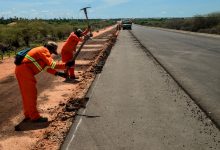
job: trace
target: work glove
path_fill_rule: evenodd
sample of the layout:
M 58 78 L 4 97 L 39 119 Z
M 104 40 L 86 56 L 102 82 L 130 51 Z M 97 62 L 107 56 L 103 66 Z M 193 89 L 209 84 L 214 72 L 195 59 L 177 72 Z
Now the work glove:
M 93 34 L 91 33 L 88 35 L 91 37 L 93 37 Z
M 66 62 L 65 66 L 69 67 L 73 67 L 71 66 L 75 65 L 75 60 L 71 60 L 67 62 Z
M 90 35 L 85 35 L 84 38 L 84 40 L 88 40 L 90 37 Z
M 62 72 L 56 72 L 55 75 L 58 76 L 65 78 L 67 78 L 68 75 L 66 73 Z

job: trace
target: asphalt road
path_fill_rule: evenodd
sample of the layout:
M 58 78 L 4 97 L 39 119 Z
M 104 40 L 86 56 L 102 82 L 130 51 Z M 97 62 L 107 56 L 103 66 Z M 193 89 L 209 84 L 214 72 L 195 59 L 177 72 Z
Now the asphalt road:
M 161 66 L 154 61 L 144 50 L 126 29 L 120 33 L 117 41 L 104 67 L 102 72 L 97 78 L 90 92 L 90 99 L 87 105 L 86 109 L 80 111 L 64 143 L 61 148 L 63 150 L 150 150 L 205 150 L 220 149 L 220 132 L 206 116 L 189 97 L 164 70 Z
M 140 26 L 134 25 L 132 31 L 134 35 L 138 38 L 145 47 L 151 51 L 151 52 L 166 68 L 186 90 L 193 98 L 213 119 L 220 127 L 220 61 L 220 37 L 214 37 L 195 34 L 193 35 L 173 32 L 156 29 Z

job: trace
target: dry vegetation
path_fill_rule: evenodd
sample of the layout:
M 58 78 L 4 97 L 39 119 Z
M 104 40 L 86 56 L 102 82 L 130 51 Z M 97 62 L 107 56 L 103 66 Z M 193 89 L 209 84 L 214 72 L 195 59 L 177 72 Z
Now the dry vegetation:
M 0 55 L 1 55 L 0 59 L 2 58 L 3 60 L 3 56 L 8 55 L 8 56 L 12 55 L 25 47 L 33 47 L 43 43 L 48 40 L 55 40 L 53 41 L 63 40 L 72 32 L 79 28 L 85 29 L 87 27 L 87 23 L 83 20 L 65 19 L 52 19 L 48 20 L 36 19 L 29 20 L 15 17 L 16 18 L 3 19 L 5 18 L 0 18 Z M 94 20 L 90 20 L 92 27 L 93 30 L 97 30 L 105 27 L 114 24 L 114 20 L 110 20 L 92 19 Z
M 174 29 L 178 30 L 182 30 L 196 32 L 200 32 L 214 34 L 220 34 L 220 12 L 218 13 L 213 13 L 206 15 L 198 15 L 191 18 L 158 18 L 140 19 L 136 19 L 135 18 L 134 23 L 142 25 L 158 27 Z

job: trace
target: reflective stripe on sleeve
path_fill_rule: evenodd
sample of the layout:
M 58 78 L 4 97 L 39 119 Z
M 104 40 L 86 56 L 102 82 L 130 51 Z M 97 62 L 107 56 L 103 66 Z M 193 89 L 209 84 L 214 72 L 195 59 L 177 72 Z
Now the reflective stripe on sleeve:
M 51 68 L 54 69 L 56 65 L 56 62 L 54 60 L 51 64 L 51 66 L 47 66 L 42 70 L 47 71 L 47 69 Z
M 54 60 L 51 65 L 51 68 L 54 69 L 56 65 L 56 62 Z

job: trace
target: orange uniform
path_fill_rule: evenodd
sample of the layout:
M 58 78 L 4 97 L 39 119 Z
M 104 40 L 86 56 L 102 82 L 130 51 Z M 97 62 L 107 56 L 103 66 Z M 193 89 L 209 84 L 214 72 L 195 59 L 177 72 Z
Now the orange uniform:
M 47 48 L 42 46 L 43 47 L 38 47 L 34 48 L 30 51 L 27 54 L 23 60 L 21 65 L 16 66 L 15 70 L 16 78 L 17 78 L 21 93 L 23 102 L 23 107 L 25 118 L 30 118 L 31 120 L 35 120 L 39 118 L 40 116 L 37 109 L 37 95 L 36 80 L 34 76 L 44 70 L 50 73 L 55 75 L 57 71 L 54 69 L 65 69 L 65 64 L 63 63 L 57 63 L 53 60 L 49 51 Z
M 64 44 L 62 49 L 61 50 L 62 61 L 66 63 L 66 62 L 70 61 L 73 57 L 73 53 L 77 52 L 76 51 L 76 48 L 78 43 L 84 41 L 79 37 L 73 32 L 72 32 Z M 69 71 L 68 73 L 70 77 L 75 77 L 74 71 L 74 67 L 72 67 L 67 71 Z M 86 35 L 89 31 L 88 29 L 84 31 L 83 34 L 84 35 Z

